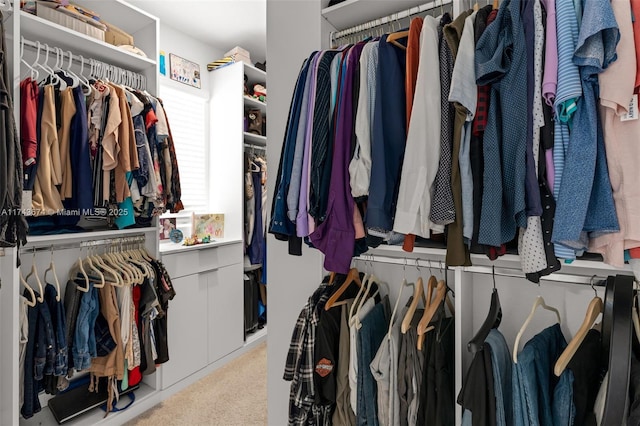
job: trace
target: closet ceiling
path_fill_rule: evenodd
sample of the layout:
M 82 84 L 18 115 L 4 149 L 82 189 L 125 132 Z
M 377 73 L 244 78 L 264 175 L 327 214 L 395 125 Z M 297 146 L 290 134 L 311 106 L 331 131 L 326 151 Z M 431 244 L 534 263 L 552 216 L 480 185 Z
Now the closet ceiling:
M 266 57 L 266 0 L 204 0 L 196 1 L 188 0 L 178 1 L 170 0 L 129 0 L 130 3 L 158 17 L 162 23 L 172 27 L 221 51 L 225 52 L 236 46 L 241 46 L 250 52 L 252 62 L 263 62 Z

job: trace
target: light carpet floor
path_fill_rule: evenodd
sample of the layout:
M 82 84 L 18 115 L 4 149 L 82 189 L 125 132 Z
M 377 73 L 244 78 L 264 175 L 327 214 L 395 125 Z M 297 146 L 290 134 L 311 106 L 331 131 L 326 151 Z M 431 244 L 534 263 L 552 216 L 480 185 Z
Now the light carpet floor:
M 232 426 L 255 426 L 267 424 L 267 347 L 265 342 L 257 347 L 185 389 L 174 395 L 127 424 L 128 426 L 191 425 Z

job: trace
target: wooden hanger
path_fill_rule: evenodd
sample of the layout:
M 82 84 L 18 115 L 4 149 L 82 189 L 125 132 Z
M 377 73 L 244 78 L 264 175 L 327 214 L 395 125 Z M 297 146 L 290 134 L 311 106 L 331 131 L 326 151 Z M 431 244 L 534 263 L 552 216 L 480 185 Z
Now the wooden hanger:
M 513 350 L 513 357 L 514 363 L 517 363 L 517 356 L 520 339 L 526 330 L 527 327 L 532 320 L 538 307 L 542 307 L 544 309 L 555 313 L 557 317 L 558 323 L 561 323 L 561 319 L 559 311 L 555 308 L 547 305 L 543 297 L 538 295 L 535 300 L 532 307 L 531 311 L 525 322 L 519 331 L 516 337 Z
M 27 291 L 31 297 L 30 301 L 27 297 L 27 303 L 26 301 L 27 306 L 31 307 L 35 307 L 38 301 L 38 300 L 35 295 L 35 293 L 33 289 L 27 282 L 23 276 L 22 271 L 23 270 L 19 269 L 19 278 L 21 283 Z
M 398 41 L 409 36 L 409 31 L 398 31 L 400 32 L 395 32 L 388 35 L 386 41 L 404 50 L 406 50 L 406 46 L 402 44 Z
M 436 289 L 436 295 L 432 302 L 428 306 L 425 310 L 421 319 L 417 327 L 418 335 L 422 335 L 426 333 L 430 323 L 439 307 L 444 300 L 447 292 L 447 287 L 444 281 L 440 280 L 437 284 Z
M 584 340 L 588 332 L 594 324 L 597 319 L 603 311 L 604 307 L 602 299 L 596 295 L 589 304 L 585 317 L 581 326 L 568 345 L 557 360 L 554 369 L 554 374 L 559 377 L 566 368 L 569 363 L 581 344 Z
M 494 0 L 493 3 L 492 8 L 495 10 L 499 9 L 499 0 Z
M 411 328 L 411 324 L 418 305 L 421 299 L 423 300 L 426 308 L 427 302 L 425 298 L 423 281 L 421 276 L 416 281 L 414 285 L 414 290 L 413 299 L 402 322 L 401 326 L 401 330 L 402 334 L 406 334 L 409 329 Z
M 325 305 L 325 310 L 329 310 L 333 305 L 340 297 L 352 283 L 356 283 L 360 288 L 362 285 L 360 279 L 358 270 L 355 268 L 351 268 L 348 273 L 346 278 L 344 282 L 328 300 Z
M 47 282 L 47 274 L 50 270 L 53 274 L 53 279 L 55 287 L 57 292 L 56 297 L 56 301 L 60 302 L 61 292 L 60 286 L 55 267 L 53 255 L 53 244 L 51 247 L 51 258 L 49 266 L 45 271 L 44 274 L 44 280 L 46 284 Z

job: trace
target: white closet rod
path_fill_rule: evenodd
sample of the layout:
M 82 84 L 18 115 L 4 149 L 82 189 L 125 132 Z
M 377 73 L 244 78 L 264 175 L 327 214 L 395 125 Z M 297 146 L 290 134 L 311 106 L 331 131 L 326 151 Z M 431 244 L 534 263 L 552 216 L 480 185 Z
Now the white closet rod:
M 106 63 L 102 61 L 91 58 L 87 58 L 72 53 L 70 50 L 60 49 L 64 54 L 63 62 L 68 59 L 70 54 L 72 60 L 84 66 L 91 65 L 92 62 L 113 73 L 118 77 L 124 77 L 124 75 L 129 74 L 133 76 L 142 83 L 140 90 L 146 90 L 146 77 L 139 73 L 124 69 L 120 67 Z M 25 45 L 45 53 L 52 52 L 55 54 L 56 47 L 43 43 L 22 38 L 21 43 Z
M 336 32 L 331 32 L 330 34 L 332 46 L 335 40 L 354 34 L 365 31 L 421 13 L 453 3 L 453 0 L 434 0 L 434 1 L 410 8 L 403 11 L 397 12 L 381 18 L 375 19 L 365 23 L 361 24 Z
M 89 240 L 65 244 L 49 244 L 38 246 L 23 247 L 20 251 L 22 253 L 32 253 L 42 251 L 47 251 L 53 248 L 57 250 L 90 247 L 104 245 L 109 245 L 133 243 L 146 241 L 146 237 L 143 233 L 139 235 L 120 237 L 98 240 Z
M 457 267 L 450 267 L 445 265 L 444 261 L 429 260 L 416 258 L 399 258 L 377 255 L 372 255 L 364 254 L 352 260 L 368 262 L 369 261 L 377 263 L 394 264 L 409 267 L 421 267 L 453 270 Z M 541 277 L 541 280 L 576 284 L 584 284 L 588 285 L 595 282 L 606 279 L 606 277 L 594 275 L 584 275 L 565 274 L 560 272 Z M 495 268 L 487 266 L 470 266 L 461 268 L 465 272 L 478 273 L 498 276 L 518 278 L 526 278 L 525 274 L 518 269 L 505 267 Z

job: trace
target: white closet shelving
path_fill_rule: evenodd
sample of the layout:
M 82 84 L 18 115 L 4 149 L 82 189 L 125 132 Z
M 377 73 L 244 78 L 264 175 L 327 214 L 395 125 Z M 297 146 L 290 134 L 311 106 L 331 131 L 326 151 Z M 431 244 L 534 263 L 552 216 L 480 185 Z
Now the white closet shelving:
M 102 41 L 17 9 L 19 2 L 15 2 L 13 11 L 4 15 L 9 69 L 12 75 L 16 123 L 20 123 L 19 84 L 26 71 L 20 65 L 20 38 L 70 51 L 76 56 L 82 55 L 86 59 L 85 71 L 91 58 L 140 74 L 146 79 L 146 88 L 151 93 L 158 93 L 157 63 L 159 36 L 159 22 L 157 18 L 121 0 L 102 2 L 79 0 L 75 3 L 94 11 L 107 21 L 133 35 L 137 47 L 144 51 L 147 57 L 136 55 Z M 18 367 L 18 302 L 21 291 L 16 264 L 18 254 L 27 268 L 35 261 L 41 273 L 46 269 L 51 257 L 51 250 L 38 251 L 34 254 L 28 251 L 32 248 L 52 248 L 61 285 L 65 285 L 68 271 L 84 249 L 80 249 L 81 242 L 137 235 L 144 235 L 146 250 L 158 258 L 158 234 L 156 226 L 135 229 L 117 230 L 93 229 L 89 225 L 86 232 L 67 234 L 28 237 L 28 244 L 19 252 L 14 248 L 5 250 L 5 255 L 0 258 L 0 275 L 2 286 L 0 290 L 0 335 L 2 339 L 0 352 L 0 425 L 53 425 L 57 424 L 46 404 L 48 397 L 41 394 L 42 411 L 27 420 L 20 417 Z M 70 422 L 67 424 L 122 424 L 159 402 L 161 397 L 159 376 L 154 374 L 145 377 L 136 393 L 136 402 L 130 409 L 104 417 L 104 411 L 97 409 Z M 25 47 L 25 58 L 32 63 L 35 58 L 35 50 Z M 76 63 L 73 70 L 79 71 Z
M 493 283 L 490 271 L 493 264 L 497 270 L 511 271 L 519 277 L 495 276 L 503 311 L 500 328 L 512 348 L 517 332 L 529 313 L 535 297 L 539 294 L 562 313 L 562 329 L 568 340 L 579 327 L 594 292 L 589 285 L 569 283 L 577 277 L 588 283 L 591 276 L 605 277 L 611 275 L 632 273 L 628 268 L 620 270 L 598 261 L 577 260 L 569 264 L 563 264 L 560 273 L 554 274 L 553 281 L 542 279 L 540 286 L 524 280 L 522 273 L 516 274 L 520 267 L 520 260 L 518 255 L 506 255 L 493 262 L 483 255 L 471 255 L 473 268 L 453 267 L 447 273 L 449 286 L 455 290 L 455 335 L 456 397 L 471 359 L 466 346 L 487 316 Z M 302 62 L 312 51 L 329 47 L 330 34 L 412 8 L 434 6 L 439 9 L 441 3 L 456 16 L 462 10 L 469 7 L 469 3 L 460 0 L 444 1 L 415 0 L 405 1 L 347 0 L 329 8 L 326 0 L 320 4 L 308 2 L 287 3 L 267 2 L 268 30 L 267 48 L 270 53 L 269 87 L 272 91 L 269 101 L 270 133 L 269 155 L 276 161 L 279 157 L 295 82 Z M 290 384 L 282 379 L 283 367 L 297 316 L 309 297 L 319 284 L 323 276 L 322 257 L 318 251 L 304 248 L 302 257 L 288 256 L 287 243 L 275 240 L 271 235 L 268 254 L 270 302 L 268 364 L 269 425 L 286 424 Z M 394 259 L 396 264 L 373 263 L 375 274 L 389 284 L 392 307 L 397 296 L 404 274 L 411 283 L 418 277 L 414 259 L 431 260 L 432 272 L 440 276 L 439 264 L 446 256 L 445 249 L 417 247 L 413 253 L 406 253 L 399 247 L 379 247 L 368 252 L 376 256 Z M 554 322 L 553 316 L 541 312 L 536 314 L 524 337 L 523 342 Z M 360 259 L 354 260 L 353 265 L 363 270 L 367 269 L 366 254 Z M 276 176 L 270 174 L 269 197 L 274 195 Z M 431 274 L 423 261 L 420 270 L 423 277 Z M 307 37 L 293 40 L 291 34 L 307 34 Z M 458 405 L 456 424 L 460 424 L 460 410 Z M 411 291 L 405 290 L 402 297 L 409 297 Z M 598 287 L 598 293 L 603 297 L 604 289 Z M 288 48 L 281 51 L 281 45 Z

